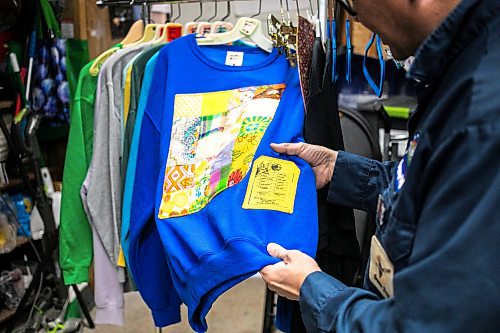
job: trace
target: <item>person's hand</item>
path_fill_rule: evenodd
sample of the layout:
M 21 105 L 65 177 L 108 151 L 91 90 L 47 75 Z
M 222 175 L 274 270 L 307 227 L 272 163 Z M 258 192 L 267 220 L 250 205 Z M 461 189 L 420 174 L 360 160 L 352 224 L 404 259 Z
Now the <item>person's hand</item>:
M 300 289 L 307 276 L 312 273 L 321 270 L 313 258 L 297 250 L 288 250 L 277 244 L 271 243 L 267 245 L 267 250 L 271 256 L 283 260 L 282 262 L 264 267 L 260 272 L 269 289 L 275 292 L 279 295 L 292 300 L 299 300 Z
M 300 142 L 302 143 L 286 143 L 278 144 L 272 143 L 271 148 L 276 152 L 285 154 L 298 156 L 311 165 L 316 179 L 316 188 L 321 189 L 331 181 L 338 153 L 337 151 L 334 151 L 324 147 L 309 144 Z

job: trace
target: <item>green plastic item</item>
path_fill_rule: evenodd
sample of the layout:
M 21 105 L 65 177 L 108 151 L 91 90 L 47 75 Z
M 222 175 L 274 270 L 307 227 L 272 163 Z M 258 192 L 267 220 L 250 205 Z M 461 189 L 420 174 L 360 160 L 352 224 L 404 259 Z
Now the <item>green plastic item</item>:
M 388 115 L 392 118 L 408 119 L 410 114 L 410 108 L 406 107 L 385 106 L 384 106 L 385 109 Z
M 60 26 L 57 20 L 51 5 L 50 4 L 48 0 L 41 0 L 40 2 L 45 21 L 49 30 L 51 30 L 54 34 L 56 38 L 60 38 L 61 36 L 61 31 Z
M 76 299 L 73 302 L 69 304 L 67 312 L 65 318 L 66 320 L 70 318 L 81 318 L 81 312 L 80 307 Z

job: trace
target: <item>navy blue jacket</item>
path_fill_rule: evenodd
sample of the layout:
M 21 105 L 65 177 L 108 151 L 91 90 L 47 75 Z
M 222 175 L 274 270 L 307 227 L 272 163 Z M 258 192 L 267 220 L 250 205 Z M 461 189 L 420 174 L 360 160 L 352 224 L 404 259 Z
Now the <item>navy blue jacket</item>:
M 463 0 L 458 6 L 421 46 L 409 74 L 418 84 L 419 106 L 409 121 L 410 135 L 413 139 L 406 157 L 398 164 L 384 164 L 343 152 L 338 155 L 328 199 L 333 203 L 375 212 L 380 193 L 386 209 L 377 222 L 376 234 L 394 265 L 394 296 L 384 299 L 367 280 L 364 289 L 350 288 L 321 272 L 310 274 L 301 288 L 300 304 L 303 318 L 309 332 L 335 332 L 339 333 L 370 332 L 465 332 L 500 332 L 500 213 L 500 142 L 500 0 Z

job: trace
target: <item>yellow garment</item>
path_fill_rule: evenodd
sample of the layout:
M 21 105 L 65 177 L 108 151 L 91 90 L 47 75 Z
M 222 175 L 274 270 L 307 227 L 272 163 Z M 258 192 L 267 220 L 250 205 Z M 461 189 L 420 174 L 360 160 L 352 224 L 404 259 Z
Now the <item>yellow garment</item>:
M 120 247 L 119 257 L 118 258 L 117 265 L 120 267 L 126 267 L 126 264 L 124 254 L 122 248 Z
M 126 74 L 124 85 L 124 105 L 124 119 L 123 124 L 126 124 L 130 107 L 131 87 L 132 65 L 128 67 Z

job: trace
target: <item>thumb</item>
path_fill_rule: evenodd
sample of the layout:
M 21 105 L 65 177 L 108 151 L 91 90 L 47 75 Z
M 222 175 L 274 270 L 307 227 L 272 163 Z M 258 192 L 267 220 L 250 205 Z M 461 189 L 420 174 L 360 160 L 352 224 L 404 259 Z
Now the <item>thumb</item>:
M 275 243 L 269 243 L 267 247 L 267 250 L 269 254 L 273 257 L 283 260 L 285 263 L 289 263 L 289 260 L 288 251 L 280 245 Z
M 304 143 L 300 142 L 298 143 L 280 143 L 282 144 L 271 143 L 271 148 L 275 151 L 279 153 L 281 153 L 289 155 L 298 155 L 303 151 Z

